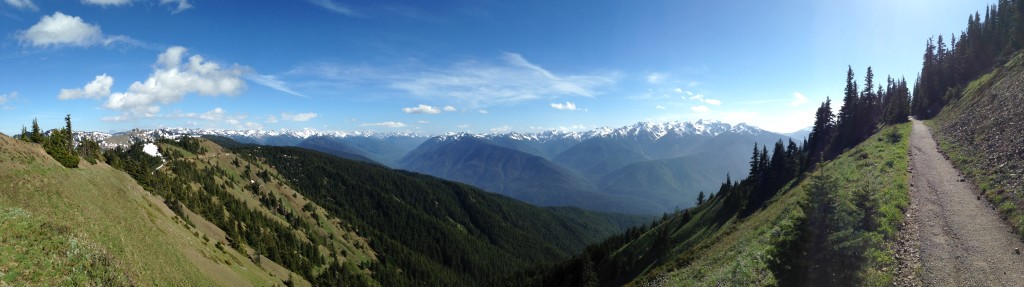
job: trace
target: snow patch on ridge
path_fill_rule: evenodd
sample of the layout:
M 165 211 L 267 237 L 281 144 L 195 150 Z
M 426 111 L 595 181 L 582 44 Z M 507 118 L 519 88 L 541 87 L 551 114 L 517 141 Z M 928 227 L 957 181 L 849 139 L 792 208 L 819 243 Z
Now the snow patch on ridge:
M 146 143 L 143 148 L 143 151 L 151 156 L 160 157 L 162 158 L 162 156 L 159 152 L 158 148 L 155 144 L 151 143 Z

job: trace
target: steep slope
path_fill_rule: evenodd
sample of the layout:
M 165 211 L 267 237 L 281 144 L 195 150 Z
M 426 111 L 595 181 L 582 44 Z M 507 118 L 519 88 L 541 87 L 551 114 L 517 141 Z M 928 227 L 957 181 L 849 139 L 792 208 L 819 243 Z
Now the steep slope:
M 392 170 L 387 168 L 324 155 L 318 152 L 295 148 L 265 147 L 251 147 L 234 150 L 238 153 L 263 159 L 281 173 L 295 189 L 368 237 L 370 246 L 377 252 L 381 263 L 369 265 L 376 279 L 386 286 L 406 286 L 418 282 L 428 285 L 460 286 L 493 284 L 492 280 L 535 264 L 560 260 L 580 250 L 586 245 L 646 220 L 642 217 L 593 213 L 574 208 L 539 208 L 495 194 L 485 192 L 466 185 L 437 179 L 429 176 Z
M 127 149 L 115 149 L 106 153 L 107 161 L 132 175 L 148 190 L 167 199 L 170 208 L 187 222 L 208 234 L 213 241 L 247 255 L 252 261 L 281 278 L 292 278 L 298 282 L 310 281 L 316 285 L 345 283 L 345 285 L 375 285 L 367 270 L 358 267 L 375 262 L 374 252 L 366 247 L 366 240 L 340 222 L 327 216 L 325 211 L 290 188 L 276 171 L 256 159 L 243 157 L 226 151 L 217 145 L 205 140 L 183 137 L 175 140 L 160 140 L 158 144 L 161 158 L 151 157 L 139 151 L 141 144 L 134 145 Z
M 1019 191 L 1024 189 L 1024 158 L 1024 139 L 1019 135 L 1024 134 L 1024 76 L 1024 54 L 1018 52 L 1005 65 L 994 68 L 990 73 L 981 76 L 967 85 L 959 96 L 951 101 L 931 123 L 942 150 L 954 164 L 1003 214 L 1019 233 L 1024 233 L 1024 196 Z
M 47 285 L 162 285 L 168 282 L 196 286 L 222 285 L 229 286 L 278 284 L 282 281 L 250 262 L 249 258 L 231 250 L 220 251 L 213 243 L 203 239 L 204 233 L 189 226 L 179 218 L 158 198 L 148 193 L 127 175 L 102 163 L 94 165 L 83 162 L 78 169 L 66 169 L 52 159 L 37 145 L 21 142 L 0 134 L 0 243 L 0 285 L 42 284 Z
M 541 157 L 494 144 L 490 140 L 471 135 L 458 135 L 450 137 L 441 137 L 430 140 L 411 152 L 400 162 L 403 169 L 427 174 L 476 186 L 486 190 L 542 206 L 558 206 L 571 205 L 595 210 L 640 213 L 657 206 L 653 201 L 637 197 L 628 197 L 611 195 L 594 192 L 596 189 L 592 183 L 571 171 L 553 164 Z
M 604 286 L 828 286 L 861 284 L 876 286 L 891 285 L 895 274 L 894 249 L 897 232 L 909 202 L 907 174 L 909 124 L 889 127 L 835 159 L 820 165 L 818 170 L 801 176 L 782 187 L 772 198 L 748 216 L 742 210 L 748 196 L 735 190 L 716 195 L 698 207 L 666 215 L 649 227 L 634 229 L 588 248 L 586 252 L 562 264 L 536 271 L 542 275 L 521 274 L 539 281 L 528 282 L 550 286 L 578 286 L 586 284 Z M 745 180 L 732 188 L 741 188 L 750 182 Z

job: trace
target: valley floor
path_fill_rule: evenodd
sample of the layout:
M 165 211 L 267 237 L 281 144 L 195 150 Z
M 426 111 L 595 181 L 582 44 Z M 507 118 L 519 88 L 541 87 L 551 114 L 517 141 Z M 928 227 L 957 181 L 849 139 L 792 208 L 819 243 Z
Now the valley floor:
M 901 260 L 899 285 L 914 286 L 1018 286 L 1024 279 L 1024 257 L 1014 250 L 1024 247 L 1020 239 L 1000 216 L 999 212 L 975 190 L 940 152 L 930 130 L 920 121 L 915 120 L 910 139 L 911 177 L 911 203 L 898 250 L 898 256 Z

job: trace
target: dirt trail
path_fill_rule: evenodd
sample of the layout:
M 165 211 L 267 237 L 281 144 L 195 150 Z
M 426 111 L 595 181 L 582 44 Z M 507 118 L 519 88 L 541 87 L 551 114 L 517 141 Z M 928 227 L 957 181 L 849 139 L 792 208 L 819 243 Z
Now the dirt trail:
M 1024 286 L 1024 257 L 1015 252 L 1015 248 L 1024 248 L 1020 239 L 1002 219 L 1000 215 L 960 174 L 939 151 L 928 127 L 919 121 L 914 121 L 910 140 L 911 202 L 906 222 L 897 252 L 901 264 L 898 285 L 951 286 Z

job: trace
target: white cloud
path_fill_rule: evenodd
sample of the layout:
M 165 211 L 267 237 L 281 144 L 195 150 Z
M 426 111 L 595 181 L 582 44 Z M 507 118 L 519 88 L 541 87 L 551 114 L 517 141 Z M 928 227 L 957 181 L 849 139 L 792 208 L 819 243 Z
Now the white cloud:
M 692 106 L 691 109 L 692 111 L 700 113 L 706 113 L 710 112 L 710 110 L 707 106 L 701 105 L 697 105 L 699 106 Z
M 17 98 L 18 94 L 17 92 L 10 92 L 12 93 L 4 94 L 0 94 L 0 105 L 4 104 L 12 100 Z
M 502 58 L 503 64 L 488 64 L 477 62 L 463 62 L 446 69 L 435 69 L 428 72 L 406 74 L 395 76 L 392 80 L 390 87 L 424 98 L 453 100 L 472 108 L 484 107 L 501 104 L 513 104 L 530 100 L 568 96 L 594 97 L 600 93 L 600 89 L 613 84 L 617 81 L 618 73 L 571 75 L 558 75 L 528 61 L 523 56 L 513 53 L 505 53 Z
M 808 101 L 807 100 L 807 99 L 802 93 L 796 92 L 794 94 L 794 100 L 789 104 L 792 106 L 798 106 Z
M 716 99 L 711 99 L 705 98 L 705 95 L 701 94 L 693 94 L 689 92 L 686 92 L 691 95 L 693 95 L 687 99 L 691 100 L 695 100 L 705 104 L 714 105 L 721 105 L 721 101 Z
M 577 110 L 577 106 L 573 103 L 568 101 L 564 103 L 551 103 L 550 106 L 555 109 L 560 110 L 569 110 L 573 111 Z
M 657 109 L 664 110 L 666 109 L 666 107 L 659 105 L 658 104 L 655 108 Z
M 225 109 L 218 107 L 203 113 L 188 113 L 176 112 L 163 117 L 171 119 L 188 119 L 187 124 L 193 126 L 206 125 L 212 127 L 220 127 L 227 125 L 237 128 L 258 129 L 262 129 L 261 125 L 251 122 L 244 121 L 249 117 L 243 114 L 229 115 Z M 122 121 L 135 120 L 137 116 L 129 114 L 113 117 L 105 117 L 100 120 L 107 121 Z
M 274 123 L 278 123 L 278 120 L 276 116 L 272 115 L 268 116 L 265 122 L 268 123 L 272 124 Z
M 288 87 L 286 83 L 280 80 L 276 76 L 270 75 L 262 75 L 251 71 L 245 74 L 245 78 L 260 85 L 282 92 L 293 95 L 305 98 L 309 98 L 307 96 L 300 93 L 296 92 Z
M 481 114 L 486 114 L 490 113 L 488 111 L 484 109 L 481 109 L 477 111 Z
M 27 42 L 33 46 L 43 46 L 41 47 L 68 45 L 86 47 L 102 43 L 107 42 L 99 26 L 84 22 L 80 17 L 67 15 L 60 12 L 56 12 L 52 15 L 44 15 L 39 22 L 24 31 L 18 32 L 18 36 L 21 41 Z M 109 39 L 115 39 L 115 37 Z
M 131 3 L 132 0 L 82 0 L 82 3 L 86 4 L 90 4 L 104 6 L 118 6 L 125 5 Z
M 513 129 L 508 125 L 502 125 L 504 126 L 496 127 L 489 130 L 493 133 L 506 133 L 511 131 Z
M 455 107 L 451 106 L 445 106 L 443 109 L 443 111 L 448 112 L 453 112 L 457 110 Z
M 680 88 L 675 88 L 673 91 L 677 93 L 681 93 L 680 94 L 687 92 L 685 91 Z
M 77 89 L 61 89 L 58 98 L 62 100 L 85 98 L 96 99 L 108 96 L 111 94 L 111 89 L 114 79 L 106 74 L 96 76 L 94 80 L 86 84 L 83 88 Z
M 646 76 L 646 81 L 650 84 L 658 84 L 664 81 L 668 76 L 668 75 L 661 73 L 654 72 L 656 73 L 651 73 Z
M 19 9 L 24 9 L 36 11 L 38 10 L 38 7 L 31 1 L 33 0 L 5 0 L 6 3 Z
M 188 9 L 192 8 L 192 5 L 187 1 L 189 0 L 160 0 L 160 4 L 162 5 L 166 5 L 177 6 L 171 8 L 172 13 L 178 13 Z
M 335 2 L 331 0 L 310 0 L 311 3 L 320 7 L 328 10 L 332 12 L 348 16 L 359 16 L 356 12 L 350 8 L 344 5 Z
M 461 124 L 457 126 L 457 128 L 462 129 L 466 129 L 470 127 L 470 125 L 466 124 Z
M 424 120 L 420 120 L 416 122 L 419 124 L 428 124 L 431 122 Z
M 387 122 L 373 123 L 368 123 L 361 125 L 364 126 L 378 127 L 393 128 L 401 128 L 407 126 L 403 123 L 401 122 L 389 121 L 385 121 Z
M 402 108 L 402 111 L 408 114 L 438 114 L 442 112 L 441 109 L 435 108 L 435 107 L 423 104 L 421 104 L 416 107 L 406 108 Z
M 178 46 L 167 49 L 164 53 L 160 54 L 153 73 L 143 82 L 134 82 L 127 91 L 111 94 L 104 105 L 106 108 L 127 111 L 137 115 L 151 116 L 161 110 L 159 105 L 177 102 L 181 100 L 188 94 L 196 94 L 208 96 L 226 95 L 231 96 L 238 95 L 246 88 L 245 81 L 241 79 L 242 72 L 240 68 L 225 69 L 216 63 L 203 60 L 203 56 L 197 55 L 190 56 L 187 62 L 181 61 L 188 49 Z
M 319 116 L 317 113 L 300 113 L 296 114 L 288 113 L 281 113 L 281 119 L 286 121 L 303 122 L 308 121 Z

